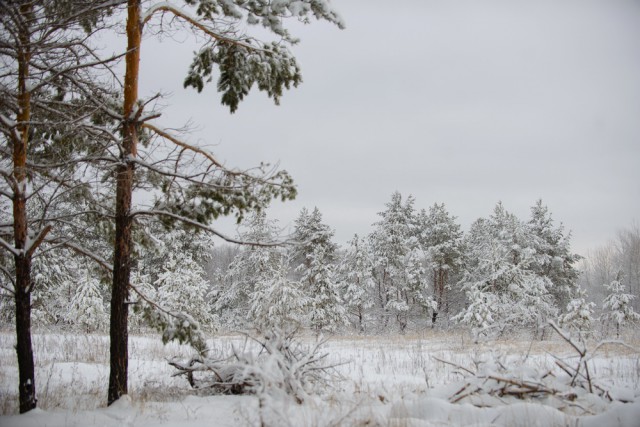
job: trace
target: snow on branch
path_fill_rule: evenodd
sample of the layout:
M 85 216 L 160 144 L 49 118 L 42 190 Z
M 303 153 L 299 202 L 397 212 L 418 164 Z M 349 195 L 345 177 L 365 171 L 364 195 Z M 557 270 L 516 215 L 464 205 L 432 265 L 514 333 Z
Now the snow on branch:
M 626 402 L 633 393 L 626 393 L 610 389 L 597 381 L 590 371 L 588 363 L 598 349 L 607 344 L 621 344 L 617 342 L 599 343 L 593 351 L 589 351 L 583 342 L 577 342 L 566 332 L 550 321 L 551 328 L 557 332 L 560 337 L 569 344 L 578 355 L 577 362 L 574 357 L 563 358 L 550 354 L 555 361 L 555 366 L 550 369 L 539 369 L 541 367 L 522 364 L 508 363 L 506 359 L 495 356 L 487 360 L 475 361 L 475 370 L 447 361 L 435 358 L 439 362 L 454 366 L 465 379 L 463 385 L 449 397 L 450 403 L 470 403 L 479 407 L 509 404 L 515 400 L 534 400 L 560 408 L 576 408 L 584 414 L 592 414 L 590 407 L 596 399 L 609 403 L 613 401 Z M 623 343 L 628 348 L 633 348 Z
M 176 340 L 181 343 L 188 343 L 196 350 L 200 356 L 205 357 L 208 351 L 206 344 L 206 340 L 198 322 L 191 315 L 184 313 L 175 313 L 164 308 L 154 301 L 149 298 L 135 286 L 129 284 L 129 288 L 134 291 L 143 302 L 142 307 L 135 307 L 142 311 L 144 316 L 149 322 L 154 327 L 162 332 L 162 339 L 165 344 L 170 341 Z
M 27 258 L 31 258 L 36 249 L 37 249 L 44 240 L 49 232 L 53 229 L 52 225 L 48 224 L 41 230 L 34 239 L 29 239 L 27 246 L 24 249 L 24 253 L 25 251 Z
M 61 242 L 56 239 L 49 239 L 46 243 L 52 243 L 65 248 L 69 249 L 78 254 L 86 257 L 97 263 L 101 268 L 108 272 L 112 272 L 112 267 L 111 263 L 106 260 L 95 253 L 95 252 L 66 240 Z
M 145 25 L 157 12 L 168 12 L 177 17 L 182 19 L 208 36 L 216 40 L 226 43 L 243 47 L 255 51 L 262 51 L 264 50 L 245 42 L 225 36 L 206 25 L 197 17 L 190 14 L 184 10 L 175 6 L 169 2 L 160 2 L 150 7 L 141 17 L 142 25 Z
M 216 359 L 197 357 L 185 362 L 174 360 L 169 363 L 179 371 L 173 376 L 185 376 L 193 389 L 208 390 L 213 393 L 230 394 L 256 394 L 262 397 L 280 394 L 292 397 L 298 403 L 304 402 L 310 394 L 321 387 L 330 385 L 330 373 L 335 366 L 326 364 L 325 359 L 329 354 L 321 351 L 322 345 L 327 341 L 319 338 L 316 343 L 310 346 L 303 345 L 297 337 L 297 330 L 288 333 L 277 328 L 268 332 L 261 338 L 246 337 L 244 348 L 240 349 L 233 348 L 232 354 L 225 358 Z M 251 342 L 257 344 L 257 348 L 248 346 Z
M 224 234 L 209 226 L 192 219 L 163 210 L 137 210 L 130 213 L 130 217 L 141 216 L 165 216 L 183 223 L 197 228 L 215 235 L 230 243 L 232 243 L 249 246 L 266 247 L 280 246 L 291 243 L 288 241 L 274 241 L 270 242 L 250 241 L 245 241 L 238 239 L 236 239 Z
M 181 147 L 187 150 L 189 150 L 202 155 L 208 159 L 211 163 L 220 168 L 224 169 L 225 172 L 232 174 L 236 174 L 239 172 L 234 172 L 227 169 L 216 159 L 209 153 L 195 146 L 186 143 L 171 135 L 167 132 L 151 124 L 147 123 L 143 123 L 141 127 L 148 129 L 160 136 Z
M 16 248 L 1 237 L 0 238 L 0 245 L 10 252 L 15 256 L 17 256 L 21 253 Z
M 11 294 L 15 294 L 15 274 L 11 273 L 8 269 L 3 266 L 0 265 L 0 272 L 2 272 L 5 276 L 11 282 L 14 287 L 14 289 L 12 289 L 1 284 L 0 283 L 0 288 L 4 289 L 5 290 Z

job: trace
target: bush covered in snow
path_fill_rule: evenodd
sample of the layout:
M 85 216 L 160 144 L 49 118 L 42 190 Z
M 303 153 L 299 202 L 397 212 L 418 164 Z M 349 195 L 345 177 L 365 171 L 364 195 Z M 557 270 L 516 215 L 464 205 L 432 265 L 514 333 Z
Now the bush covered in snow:
M 232 354 L 217 358 L 200 355 L 185 362 L 174 360 L 169 363 L 178 370 L 177 375 L 185 376 L 193 389 L 216 394 L 251 394 L 275 396 L 289 396 L 298 403 L 305 401 L 309 394 L 317 393 L 321 387 L 328 387 L 331 366 L 325 364 L 326 353 L 321 351 L 324 340 L 318 340 L 314 345 L 306 346 L 296 338 L 296 331 L 286 332 L 280 329 L 273 329 L 259 338 L 247 338 L 244 347 L 240 349 L 234 348 Z

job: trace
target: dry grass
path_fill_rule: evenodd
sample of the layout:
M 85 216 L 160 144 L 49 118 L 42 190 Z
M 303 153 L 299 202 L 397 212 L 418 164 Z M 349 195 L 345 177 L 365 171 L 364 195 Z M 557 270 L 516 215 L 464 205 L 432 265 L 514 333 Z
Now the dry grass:
M 391 402 L 423 396 L 435 387 L 459 381 L 461 377 L 455 367 L 441 363 L 436 358 L 449 361 L 461 366 L 472 367 L 476 361 L 499 354 L 516 363 L 526 362 L 541 368 L 553 365 L 553 359 L 548 353 L 564 356 L 574 353 L 559 337 L 550 336 L 544 341 L 508 337 L 488 342 L 473 343 L 466 331 L 429 330 L 403 335 L 363 336 L 331 336 L 325 347 L 331 361 L 344 380 L 324 396 L 327 402 L 333 401 L 341 408 L 336 414 L 348 415 L 352 421 L 380 418 L 371 408 L 378 406 L 385 407 Z M 40 407 L 44 409 L 63 409 L 71 411 L 100 407 L 106 405 L 106 386 L 108 378 L 108 335 L 98 335 L 38 333 L 33 336 L 37 367 L 36 374 Z M 177 401 L 192 392 L 184 379 L 170 377 L 175 372 L 167 363 L 167 358 L 175 357 L 188 358 L 192 353 L 188 347 L 175 344 L 163 345 L 157 335 L 137 335 L 130 337 L 130 395 L 137 403 Z M 621 385 L 640 390 L 640 358 L 637 352 L 624 347 L 611 345 L 603 348 L 598 353 L 593 373 Z M 14 347 L 15 339 L 12 331 L 0 332 L 0 413 L 8 414 L 17 412 L 17 366 Z M 232 348 L 243 349 L 245 337 L 234 335 L 222 335 L 208 340 L 213 353 L 228 354 Z M 631 330 L 627 338 L 638 349 L 637 332 Z M 370 413 L 349 414 L 358 407 L 367 407 Z M 311 342 L 316 339 L 312 333 L 303 338 Z

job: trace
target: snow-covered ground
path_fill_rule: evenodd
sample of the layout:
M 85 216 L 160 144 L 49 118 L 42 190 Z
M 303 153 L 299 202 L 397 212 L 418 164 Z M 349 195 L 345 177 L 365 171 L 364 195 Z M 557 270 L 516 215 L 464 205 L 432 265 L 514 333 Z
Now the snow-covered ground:
M 565 374 L 556 365 L 556 356 L 566 360 L 569 365 L 577 364 L 576 352 L 565 342 L 555 337 L 548 341 L 504 340 L 473 344 L 465 333 L 440 333 L 431 331 L 419 335 L 371 337 L 331 337 L 324 346 L 329 364 L 337 364 L 330 386 L 299 405 L 290 400 L 272 397 L 196 395 L 183 378 L 171 376 L 176 370 L 167 363 L 167 358 L 191 356 L 190 348 L 174 344 L 164 346 L 156 336 L 131 336 L 130 341 L 130 395 L 106 408 L 106 386 L 108 379 L 108 337 L 97 335 L 40 334 L 34 336 L 37 369 L 39 409 L 17 416 L 17 372 L 13 333 L 0 333 L 0 426 L 234 426 L 251 425 L 295 426 L 368 425 L 416 426 L 500 425 L 505 426 L 638 426 L 640 418 L 640 355 L 631 349 L 612 344 L 599 350 L 589 362 L 589 372 L 594 384 L 594 394 L 559 388 Z M 572 398 L 562 399 L 536 392 L 527 401 L 490 392 L 506 385 L 491 379 L 501 375 L 516 379 L 517 387 L 528 384 L 542 384 Z M 244 347 L 244 337 L 222 336 L 209 341 L 213 352 L 221 355 Z M 452 403 L 463 389 L 475 392 Z M 595 391 L 598 387 L 608 391 L 613 401 Z M 479 374 L 471 378 L 465 369 Z M 310 335 L 302 340 L 314 342 Z

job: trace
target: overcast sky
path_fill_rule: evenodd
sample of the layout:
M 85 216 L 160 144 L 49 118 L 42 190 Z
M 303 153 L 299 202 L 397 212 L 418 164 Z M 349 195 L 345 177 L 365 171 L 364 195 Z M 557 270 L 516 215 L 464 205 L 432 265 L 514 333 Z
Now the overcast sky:
M 143 42 L 141 96 L 161 91 L 170 93 L 160 124 L 179 127 L 190 119 L 196 129 L 188 138 L 208 145 L 228 166 L 246 168 L 267 160 L 292 173 L 300 193 L 294 202 L 275 203 L 268 213 L 284 227 L 291 225 L 302 207 L 318 207 L 342 244 L 355 233 L 367 235 L 394 190 L 415 197 L 418 210 L 442 201 L 467 231 L 472 220 L 490 214 L 497 201 L 524 220 L 531 206 L 541 197 L 557 220 L 573 231 L 573 250 L 582 253 L 611 239 L 618 229 L 640 219 L 640 0 L 437 0 L 333 0 L 333 4 L 347 23 L 344 31 L 323 22 L 293 26 L 293 32 L 303 40 L 293 49 L 302 67 L 304 84 L 285 94 L 278 108 L 262 93 L 253 91 L 233 116 L 221 105 L 213 83 L 201 94 L 181 86 L 196 44 L 180 33 L 159 43 L 151 39 Z M 223 221 L 218 227 L 234 235 L 234 228 Z

